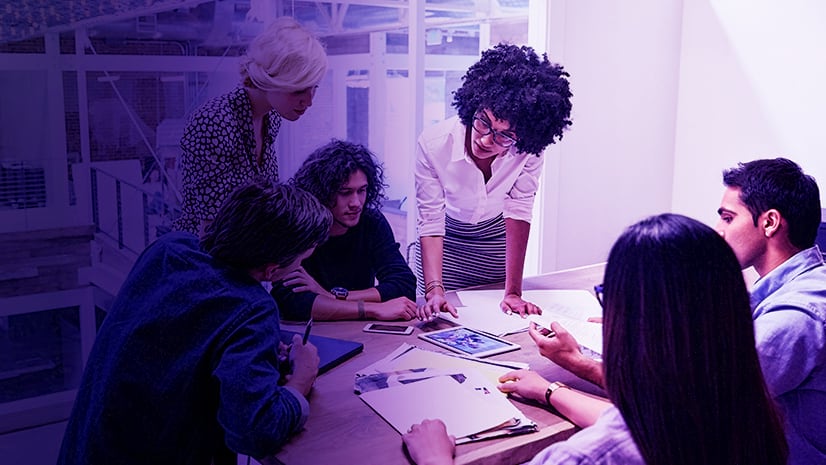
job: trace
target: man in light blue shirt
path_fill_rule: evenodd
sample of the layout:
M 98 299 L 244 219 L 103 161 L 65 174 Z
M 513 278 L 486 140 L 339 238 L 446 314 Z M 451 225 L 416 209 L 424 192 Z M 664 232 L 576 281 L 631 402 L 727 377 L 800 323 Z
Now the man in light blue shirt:
M 789 464 L 826 464 L 826 265 L 815 241 L 821 218 L 819 190 L 815 181 L 790 160 L 779 158 L 771 160 L 754 160 L 724 172 L 725 192 L 718 212 L 720 219 L 716 228 L 732 248 L 743 268 L 753 267 L 760 277 L 751 289 L 756 346 L 767 385 L 785 417 L 785 427 L 790 451 Z M 598 385 L 603 385 L 602 364 L 582 354 L 575 339 L 559 323 L 552 323 L 556 337 L 546 339 L 540 347 L 542 355 L 575 374 Z
M 814 178 L 804 174 L 798 165 L 788 159 L 779 158 L 771 160 L 757 160 L 745 163 L 724 172 L 723 179 L 726 188 L 718 213 L 720 217 L 717 229 L 733 249 L 743 269 L 753 266 L 760 277 L 753 286 L 751 296 L 757 349 L 768 388 L 780 406 L 785 417 L 791 464 L 807 464 L 826 463 L 826 265 L 815 241 L 821 218 L 819 190 Z

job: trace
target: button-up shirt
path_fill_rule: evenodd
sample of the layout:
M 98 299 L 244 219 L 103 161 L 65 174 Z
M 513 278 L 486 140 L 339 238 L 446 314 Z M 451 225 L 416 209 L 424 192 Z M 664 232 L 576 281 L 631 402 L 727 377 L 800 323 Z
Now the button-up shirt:
M 618 409 L 612 406 L 603 412 L 596 423 L 578 432 L 565 441 L 553 444 L 539 453 L 530 461 L 530 465 L 563 464 L 567 465 L 582 464 L 604 465 L 613 464 L 636 465 L 643 465 L 644 462 L 627 426 Z
M 783 411 L 790 451 L 789 464 L 826 463 L 826 265 L 820 252 L 816 246 L 798 253 L 757 281 L 751 292 L 757 351 L 768 387 Z
M 264 117 L 262 164 L 257 161 L 255 136 L 253 126 L 252 104 L 244 88 L 239 87 L 228 93 L 208 101 L 191 116 L 181 140 L 180 170 L 183 201 L 181 215 L 175 222 L 175 229 L 198 234 L 202 221 L 212 221 L 226 198 L 237 188 L 256 178 L 261 178 L 274 181 L 278 181 L 278 172 L 275 142 L 280 129 L 282 117 L 273 109 Z
M 491 168 L 491 177 L 486 183 L 483 175 L 465 150 L 466 128 L 456 116 L 423 130 L 418 140 L 415 174 L 418 215 L 417 222 L 419 236 L 443 236 L 445 232 L 445 215 L 462 222 L 475 224 L 503 213 L 504 217 L 530 222 L 534 200 L 544 159 L 530 154 L 520 153 L 513 147 L 493 160 Z

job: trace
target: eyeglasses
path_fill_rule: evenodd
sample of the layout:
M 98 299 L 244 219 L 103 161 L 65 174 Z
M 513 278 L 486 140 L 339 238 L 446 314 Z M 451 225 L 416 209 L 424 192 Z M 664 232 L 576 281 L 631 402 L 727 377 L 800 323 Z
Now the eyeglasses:
M 513 137 L 498 131 L 493 130 L 490 123 L 478 115 L 473 117 L 473 129 L 482 136 L 485 136 L 492 133 L 494 142 L 498 145 L 504 148 L 508 148 L 515 144 L 518 141 Z
M 599 284 L 594 286 L 594 292 L 597 299 L 602 307 L 604 307 L 603 296 L 604 292 L 604 288 L 603 284 Z

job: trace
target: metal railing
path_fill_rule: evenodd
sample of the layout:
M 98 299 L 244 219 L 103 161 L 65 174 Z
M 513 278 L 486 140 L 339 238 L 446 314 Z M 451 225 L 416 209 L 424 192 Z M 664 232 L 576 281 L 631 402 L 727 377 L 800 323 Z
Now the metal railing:
M 96 233 L 106 237 L 117 243 L 118 248 L 138 254 L 151 242 L 171 229 L 171 221 L 180 214 L 179 209 L 165 200 L 165 183 L 161 183 L 162 191 L 153 191 L 120 178 L 102 169 L 91 167 L 90 173 L 92 218 L 96 229 Z M 139 232 L 135 231 L 134 210 L 136 205 L 140 211 Z M 153 216 L 158 220 L 154 228 L 149 222 Z M 113 191 L 114 199 L 106 196 Z

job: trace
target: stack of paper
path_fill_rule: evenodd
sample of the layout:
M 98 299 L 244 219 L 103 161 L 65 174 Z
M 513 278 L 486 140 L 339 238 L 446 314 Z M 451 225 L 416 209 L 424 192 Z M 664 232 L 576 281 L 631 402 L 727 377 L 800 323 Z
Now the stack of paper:
M 455 318 L 446 313 L 442 313 L 441 317 L 465 326 L 500 336 L 526 330 L 531 321 L 549 329 L 551 322 L 555 321 L 559 323 L 575 337 L 580 345 L 597 354 L 602 353 L 602 324 L 589 322 L 588 318 L 602 316 L 602 309 L 595 297 L 585 290 L 531 290 L 523 291 L 523 299 L 534 303 L 542 309 L 542 315 L 532 315 L 525 318 L 515 314 L 509 315 L 501 311 L 499 305 L 503 297 L 502 290 L 457 291 L 463 306 L 458 308 L 459 317 Z
M 355 387 L 362 400 L 387 421 L 395 429 L 403 435 L 412 425 L 427 419 L 440 419 L 445 423 L 448 433 L 456 437 L 457 444 L 500 436 L 518 434 L 536 431 L 536 425 L 526 417 L 496 388 L 498 377 L 508 371 L 526 367 L 522 363 L 481 361 L 428 351 L 403 343 L 399 348 L 387 357 L 356 374 Z

